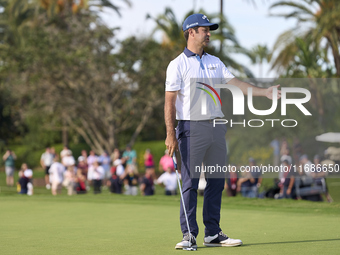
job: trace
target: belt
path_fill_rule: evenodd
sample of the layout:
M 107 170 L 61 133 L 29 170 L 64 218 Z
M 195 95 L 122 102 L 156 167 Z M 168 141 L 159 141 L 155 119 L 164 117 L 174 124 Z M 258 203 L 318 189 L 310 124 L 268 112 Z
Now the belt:
M 205 122 L 212 123 L 215 121 L 213 120 L 222 119 L 220 118 L 216 118 L 214 119 L 200 120 L 180 120 L 178 121 L 182 121 L 197 122 Z

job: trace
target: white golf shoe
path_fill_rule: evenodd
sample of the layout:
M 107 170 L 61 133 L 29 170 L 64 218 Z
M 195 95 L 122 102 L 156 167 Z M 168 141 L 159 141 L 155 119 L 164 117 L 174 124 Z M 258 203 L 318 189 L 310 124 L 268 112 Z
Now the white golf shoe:
M 175 249 L 191 248 L 189 246 L 189 234 L 185 234 L 187 235 L 184 235 L 183 240 L 180 242 L 176 244 Z M 191 247 L 195 249 L 197 249 L 196 239 L 192 234 L 191 236 Z
M 204 243 L 202 244 L 208 247 L 226 247 L 239 246 L 243 244 L 241 240 L 237 239 L 232 239 L 230 238 L 221 231 L 219 233 L 213 236 L 208 236 L 204 238 Z

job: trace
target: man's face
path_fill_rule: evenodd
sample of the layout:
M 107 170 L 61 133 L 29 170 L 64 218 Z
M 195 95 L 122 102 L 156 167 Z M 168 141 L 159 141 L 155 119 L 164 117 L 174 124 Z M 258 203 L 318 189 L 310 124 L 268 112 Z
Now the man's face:
M 198 31 L 196 34 L 196 32 L 193 28 L 192 30 L 194 34 L 194 39 L 196 43 L 200 46 L 204 47 L 208 46 L 210 39 L 211 34 L 210 33 L 210 28 L 208 27 L 198 27 Z

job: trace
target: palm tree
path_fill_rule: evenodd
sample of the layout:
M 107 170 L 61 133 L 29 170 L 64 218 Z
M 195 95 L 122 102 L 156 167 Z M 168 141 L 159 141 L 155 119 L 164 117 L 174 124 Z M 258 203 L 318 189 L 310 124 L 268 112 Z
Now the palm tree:
M 262 74 L 263 66 L 263 61 L 268 61 L 269 57 L 269 51 L 266 45 L 262 45 L 258 44 L 252 49 L 251 53 L 253 57 L 252 60 L 253 64 L 259 64 L 259 78 L 263 78 Z
M 212 33 L 211 37 L 213 41 L 214 40 L 220 41 L 220 47 L 209 46 L 206 51 L 217 56 L 228 66 L 240 73 L 245 74 L 249 77 L 253 77 L 253 75 L 249 69 L 235 61 L 230 54 L 233 53 L 239 53 L 244 54 L 250 57 L 250 53 L 240 45 L 235 35 L 235 32 L 233 28 L 230 24 L 225 16 L 221 16 L 219 12 L 219 14 L 208 15 L 211 22 L 219 23 L 219 29 L 220 33 Z M 178 22 L 176 17 L 171 8 L 166 8 L 164 14 L 158 15 L 155 19 L 148 14 L 146 18 L 149 19 L 153 19 L 157 25 L 153 33 L 159 30 L 163 32 L 164 36 L 163 40 L 163 44 L 169 45 L 173 48 L 174 47 L 180 51 L 186 46 L 186 42 L 184 38 L 182 28 L 182 24 L 185 18 L 195 12 L 193 11 L 188 12 L 182 22 Z M 202 9 L 197 12 L 202 13 L 207 13 Z
M 323 47 L 331 51 L 333 58 L 337 76 L 340 76 L 340 54 L 339 50 L 340 42 L 340 6 L 337 0 L 306 0 L 292 1 L 279 1 L 270 6 L 270 10 L 279 7 L 290 7 L 294 10 L 290 12 L 281 14 L 276 14 L 273 16 L 278 16 L 286 18 L 295 18 L 297 21 L 297 26 L 293 29 L 287 31 L 279 36 L 274 47 L 274 51 L 279 51 L 278 56 L 273 61 L 273 68 L 277 68 L 280 66 L 285 68 L 294 56 L 297 49 L 295 39 L 296 37 L 300 37 L 306 40 L 309 38 L 321 47 L 326 40 L 327 44 Z

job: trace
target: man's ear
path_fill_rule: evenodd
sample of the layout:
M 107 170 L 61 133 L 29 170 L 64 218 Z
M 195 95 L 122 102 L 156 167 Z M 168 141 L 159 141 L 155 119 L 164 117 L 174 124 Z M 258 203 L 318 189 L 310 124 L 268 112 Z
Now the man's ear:
M 195 31 L 193 28 L 189 28 L 188 33 L 189 31 L 189 37 L 194 37 Z

